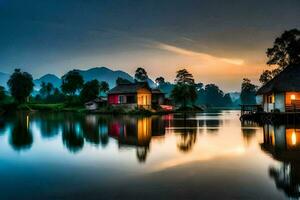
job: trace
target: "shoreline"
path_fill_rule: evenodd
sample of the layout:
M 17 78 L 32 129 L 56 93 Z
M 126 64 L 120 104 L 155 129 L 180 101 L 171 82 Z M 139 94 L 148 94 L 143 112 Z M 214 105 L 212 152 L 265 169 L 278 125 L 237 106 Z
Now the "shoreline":
M 185 109 L 181 109 L 170 111 L 162 111 L 164 110 L 153 111 L 141 109 L 142 110 L 131 110 L 127 111 L 122 109 L 123 108 L 106 107 L 95 110 L 88 110 L 82 106 L 67 106 L 63 103 L 43 104 L 37 104 L 33 103 L 23 104 L 18 105 L 13 103 L 11 104 L 2 105 L 1 108 L 2 111 L 1 114 L 17 111 L 41 112 L 69 112 L 90 114 L 109 115 L 130 115 L 135 116 L 133 115 L 148 116 L 156 115 L 179 114 L 184 114 L 201 113 L 209 111 L 230 110 L 240 110 L 236 107 L 212 107 L 200 110 Z

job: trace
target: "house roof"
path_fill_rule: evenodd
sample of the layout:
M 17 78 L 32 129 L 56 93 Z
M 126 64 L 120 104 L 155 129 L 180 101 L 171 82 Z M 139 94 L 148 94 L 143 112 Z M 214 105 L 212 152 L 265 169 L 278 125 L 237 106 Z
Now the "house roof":
M 137 82 L 135 83 L 128 83 L 120 84 L 113 88 L 107 93 L 110 94 L 124 94 L 137 93 L 137 90 L 143 88 L 147 88 L 150 92 L 151 90 L 149 86 L 146 82 Z
M 261 87 L 257 92 L 258 95 L 274 92 L 284 92 L 288 91 L 299 92 L 300 90 L 300 65 L 292 65 L 287 67 L 281 72 L 276 76 Z

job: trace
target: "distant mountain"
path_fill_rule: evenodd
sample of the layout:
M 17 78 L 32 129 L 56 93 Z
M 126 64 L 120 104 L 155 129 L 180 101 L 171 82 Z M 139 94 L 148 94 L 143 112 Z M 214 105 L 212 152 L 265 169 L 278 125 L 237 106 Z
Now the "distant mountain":
M 127 73 L 123 71 L 117 70 L 116 71 L 109 69 L 105 67 L 95 67 L 97 68 L 93 68 L 86 70 L 78 70 L 81 75 L 83 76 L 84 80 L 85 81 L 89 81 L 95 79 L 96 79 L 99 81 L 107 81 L 111 89 L 113 87 L 116 85 L 116 79 L 119 77 L 126 79 L 130 81 L 133 81 L 133 78 Z
M 233 106 L 239 106 L 241 104 L 240 97 L 240 92 L 230 92 L 229 94 L 232 100 L 233 104 Z
M 108 82 L 110 88 L 113 88 L 116 84 L 116 79 L 119 77 L 126 79 L 132 82 L 134 81 L 134 78 L 127 73 L 123 71 L 119 70 L 112 70 L 105 67 L 97 67 L 86 70 L 78 70 L 78 71 L 83 77 L 85 82 L 91 80 L 96 79 L 99 81 L 104 81 Z M 41 83 L 43 82 L 48 83 L 48 82 L 52 83 L 54 87 L 59 88 L 60 88 L 61 84 L 61 79 L 55 75 L 53 74 L 47 74 L 35 80 L 34 81 L 34 94 L 36 94 L 40 88 Z M 10 76 L 9 74 L 3 73 L 0 72 L 0 85 L 4 86 L 7 90 L 8 89 L 7 82 Z M 148 79 L 148 82 L 151 87 L 155 87 L 155 83 L 150 79 Z
M 5 73 L 0 72 L 0 86 L 2 86 L 6 88 L 7 90 L 8 88 L 7 82 L 9 79 L 10 75 Z
M 47 74 L 43 76 L 38 79 L 35 79 L 34 82 L 35 86 L 34 88 L 35 90 L 39 90 L 40 88 L 41 83 L 43 82 L 48 83 L 52 83 L 53 86 L 57 88 L 60 88 L 61 84 L 61 79 L 56 76 L 56 75 L 51 74 Z
M 229 94 L 232 100 L 232 101 L 236 101 L 240 99 L 240 92 L 230 92 Z
M 95 79 L 96 79 L 99 81 L 104 81 L 108 82 L 110 88 L 113 88 L 116 84 L 116 79 L 119 77 L 126 79 L 132 82 L 134 81 L 134 78 L 127 73 L 123 71 L 119 70 L 114 71 L 105 67 L 95 67 L 97 68 L 93 68 L 86 70 L 78 70 L 79 72 L 83 77 L 85 81 L 89 81 Z M 155 85 L 155 83 L 150 79 L 148 79 L 148 85 L 149 83 L 150 87 L 154 87 Z

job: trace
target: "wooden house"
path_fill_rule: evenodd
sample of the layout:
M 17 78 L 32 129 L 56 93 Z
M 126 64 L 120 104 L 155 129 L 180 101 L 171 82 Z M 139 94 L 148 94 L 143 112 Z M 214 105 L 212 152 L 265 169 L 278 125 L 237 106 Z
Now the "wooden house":
M 264 112 L 300 112 L 300 65 L 291 65 L 286 68 L 271 80 L 264 85 L 258 90 L 257 94 L 262 96 L 262 104 Z
M 122 83 L 111 89 L 108 93 L 108 104 L 110 105 L 121 106 L 129 108 L 133 108 L 132 109 L 137 107 L 141 108 L 142 107 L 147 109 L 151 109 L 152 99 L 152 94 L 151 89 L 147 83 L 145 82 L 137 82 L 133 83 Z

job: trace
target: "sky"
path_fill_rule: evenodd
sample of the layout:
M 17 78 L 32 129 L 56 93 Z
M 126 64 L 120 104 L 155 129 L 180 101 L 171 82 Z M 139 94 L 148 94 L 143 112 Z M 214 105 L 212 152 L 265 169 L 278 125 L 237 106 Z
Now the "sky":
M 225 91 L 236 91 L 240 89 L 241 80 L 245 77 L 250 78 L 254 83 L 258 83 L 259 76 L 263 69 L 269 68 L 266 64 L 266 49 L 272 46 L 274 39 L 284 31 L 294 28 L 300 28 L 300 0 L 294 0 L 183 0 L 21 0 L 0 0 L 0 72 L 11 73 L 16 67 L 29 72 L 36 78 L 48 73 L 55 74 L 59 76 L 72 69 L 86 69 L 99 66 L 105 66 L 114 70 L 123 70 L 132 75 L 137 67 L 144 67 L 152 80 L 161 75 L 167 80 L 173 82 L 176 75 L 176 71 L 183 68 L 188 69 L 194 76 L 196 82 L 215 83 Z

